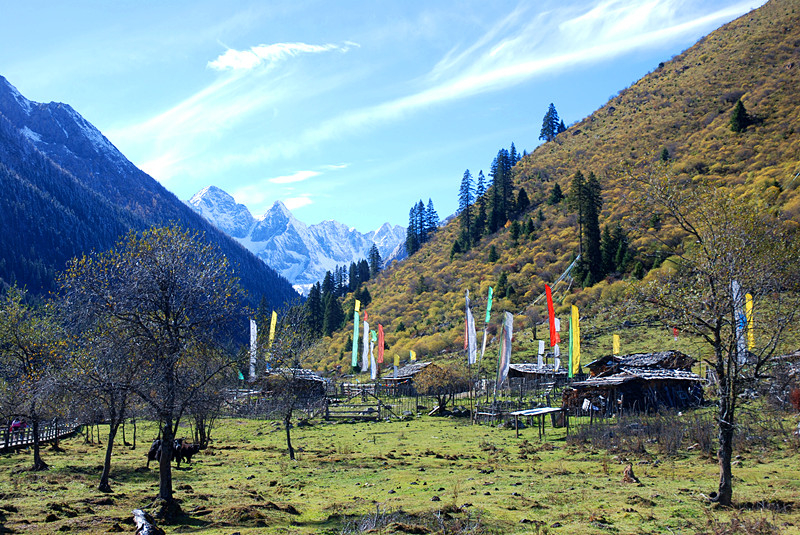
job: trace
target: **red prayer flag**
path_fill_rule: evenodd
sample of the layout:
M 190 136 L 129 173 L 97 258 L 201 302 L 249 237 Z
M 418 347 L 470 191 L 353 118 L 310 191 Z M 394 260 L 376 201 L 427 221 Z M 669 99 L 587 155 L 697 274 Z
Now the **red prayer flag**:
M 378 353 L 377 362 L 381 365 L 384 361 L 384 333 L 383 328 L 380 323 L 378 326 Z
M 547 305 L 548 309 L 549 322 L 550 332 L 550 343 L 551 347 L 553 347 L 560 342 L 560 336 L 556 329 L 555 320 L 554 308 L 551 289 L 549 285 L 545 285 Z

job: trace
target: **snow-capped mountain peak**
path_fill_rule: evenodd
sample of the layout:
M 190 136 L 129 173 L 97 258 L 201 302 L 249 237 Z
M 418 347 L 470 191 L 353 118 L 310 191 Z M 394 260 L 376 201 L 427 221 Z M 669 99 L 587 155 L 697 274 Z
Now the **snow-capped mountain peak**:
M 405 240 L 405 228 L 386 223 L 376 230 L 364 234 L 335 220 L 326 220 L 314 225 L 307 225 L 297 219 L 281 201 L 277 201 L 261 216 L 254 219 L 243 205 L 237 204 L 229 194 L 213 186 L 209 186 L 192 197 L 187 203 L 213 224 L 233 237 L 300 289 L 305 289 L 324 278 L 325 272 L 367 258 L 370 249 L 374 243 L 385 261 L 397 258 L 393 254 Z M 245 231 L 245 224 L 233 224 L 238 220 L 250 222 Z M 244 218 L 245 211 L 249 219 Z
M 225 191 L 215 186 L 211 185 L 197 193 L 187 202 L 190 206 L 225 233 L 235 238 L 245 238 L 250 232 L 255 222 L 251 214 L 245 205 L 236 203 L 235 199 Z

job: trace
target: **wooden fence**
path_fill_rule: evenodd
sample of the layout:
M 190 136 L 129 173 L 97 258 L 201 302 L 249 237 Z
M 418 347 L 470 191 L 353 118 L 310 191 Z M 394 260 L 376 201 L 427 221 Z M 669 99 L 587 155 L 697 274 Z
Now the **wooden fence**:
M 26 428 L 12 431 L 7 428 L 0 431 L 0 452 L 6 452 L 30 446 L 34 441 L 33 430 L 31 426 Z M 53 422 L 40 425 L 39 432 L 39 439 L 40 443 L 46 443 L 51 442 L 69 435 L 75 432 L 78 426 L 68 423 L 54 421 Z

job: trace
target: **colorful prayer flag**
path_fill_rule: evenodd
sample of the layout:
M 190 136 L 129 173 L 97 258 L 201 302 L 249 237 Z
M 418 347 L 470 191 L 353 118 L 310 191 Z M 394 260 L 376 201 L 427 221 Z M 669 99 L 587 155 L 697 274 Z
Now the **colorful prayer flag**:
M 570 316 L 569 323 L 569 331 L 568 354 L 568 365 L 567 370 L 569 379 L 573 377 L 573 336 L 574 338 L 572 316 Z
M 400 362 L 400 358 L 399 355 L 395 355 L 394 358 L 394 365 L 395 367 L 399 367 Z
M 274 310 L 272 313 L 270 325 L 270 329 L 268 341 L 268 348 L 271 348 L 274 341 L 275 336 L 276 332 L 277 314 Z
M 410 361 L 412 362 L 416 362 L 416 358 L 417 356 L 415 351 L 414 350 L 410 350 Z
M 570 364 L 570 371 L 572 375 L 580 372 L 580 362 L 581 358 L 580 341 L 580 333 L 579 312 L 577 306 L 572 305 L 571 310 L 572 313 L 570 326 L 572 331 L 570 339 L 572 358 Z
M 468 365 L 472 365 L 476 363 L 477 351 L 476 328 L 474 318 L 470 308 L 469 293 L 467 290 L 466 301 L 466 313 L 465 336 L 465 348 L 467 351 L 468 361 Z
M 361 303 L 360 300 L 356 299 L 354 305 L 354 311 L 356 312 L 360 312 L 360 307 Z
M 374 355 L 373 351 L 375 342 L 377 341 L 377 334 L 375 330 L 370 330 L 370 348 L 369 352 L 370 364 L 370 374 L 373 381 L 377 379 L 377 366 Z
M 369 324 L 365 318 L 363 325 L 363 337 L 362 364 L 361 371 L 364 372 L 368 371 L 369 367 Z
M 740 365 L 745 365 L 747 349 L 745 337 L 746 317 L 744 310 L 744 297 L 742 294 L 741 287 L 735 279 L 731 284 L 732 297 L 734 310 L 734 315 L 736 323 L 735 328 L 737 352 L 737 360 Z
M 256 322 L 252 319 L 250 319 L 250 352 L 249 369 L 250 379 L 254 380 L 256 376 L 257 346 L 257 326 Z
M 241 371 L 242 370 L 238 370 L 237 369 L 238 373 L 239 380 L 244 380 L 244 376 Z
M 539 340 L 538 343 L 537 366 L 538 369 L 542 369 L 544 366 L 543 358 L 545 350 L 545 340 Z
M 352 349 L 351 366 L 355 369 L 358 365 L 358 353 L 357 355 L 359 332 L 359 326 L 360 318 L 359 313 L 354 311 L 354 329 L 352 339 Z
M 550 346 L 553 347 L 557 345 L 560 341 L 560 337 L 556 325 L 556 321 L 552 296 L 552 291 L 549 285 L 545 285 L 546 296 L 548 311 L 550 331 Z
M 490 319 L 492 305 L 493 293 L 493 289 L 490 285 L 488 292 L 487 307 L 486 312 L 485 323 L 489 323 Z
M 752 351 L 755 347 L 754 333 L 753 312 L 753 298 L 751 294 L 747 293 L 745 296 L 745 311 L 747 326 L 746 325 L 747 348 Z
M 619 355 L 620 353 L 620 339 L 618 334 L 613 334 L 612 339 L 612 354 L 615 355 Z
M 498 359 L 498 364 L 497 387 L 500 388 L 507 377 L 510 365 L 512 340 L 513 334 L 513 315 L 509 312 L 504 312 L 505 317 L 501 334 L 501 341 Z
M 384 333 L 383 326 L 379 323 L 378 330 L 378 353 L 377 362 L 381 365 L 384 361 L 384 347 L 385 343 L 384 338 Z

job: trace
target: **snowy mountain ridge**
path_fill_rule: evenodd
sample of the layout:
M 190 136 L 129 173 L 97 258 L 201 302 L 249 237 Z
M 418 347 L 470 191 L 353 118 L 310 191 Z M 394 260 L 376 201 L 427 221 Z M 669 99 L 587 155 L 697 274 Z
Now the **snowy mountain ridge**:
M 376 230 L 364 233 L 334 220 L 327 220 L 311 226 L 295 218 L 282 202 L 276 201 L 260 218 L 254 218 L 246 206 L 237 203 L 231 195 L 216 186 L 208 186 L 193 196 L 187 204 L 218 228 L 235 239 L 271 267 L 286 278 L 302 293 L 306 293 L 309 287 L 324 278 L 325 272 L 367 258 L 370 248 L 375 244 L 385 264 L 403 258 L 406 229 L 398 225 L 384 224 Z

